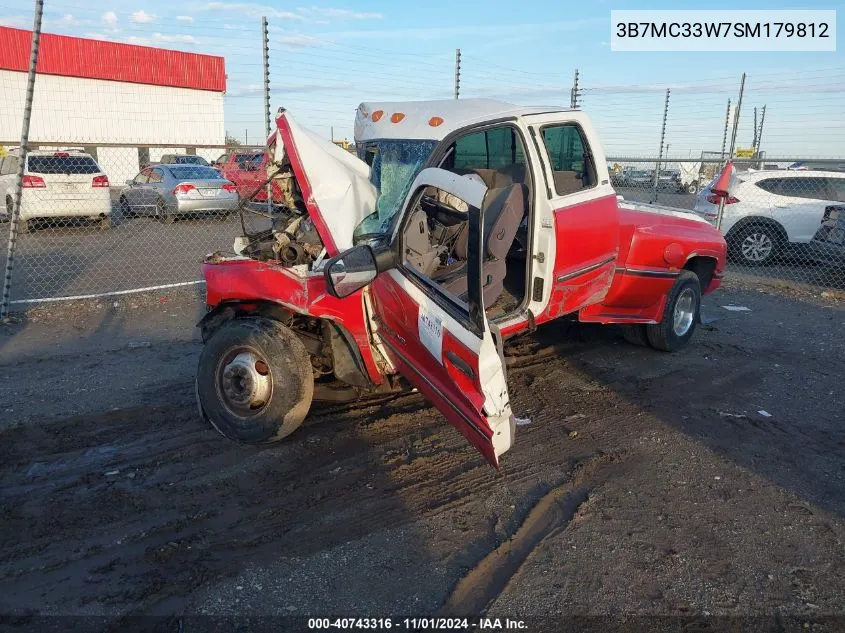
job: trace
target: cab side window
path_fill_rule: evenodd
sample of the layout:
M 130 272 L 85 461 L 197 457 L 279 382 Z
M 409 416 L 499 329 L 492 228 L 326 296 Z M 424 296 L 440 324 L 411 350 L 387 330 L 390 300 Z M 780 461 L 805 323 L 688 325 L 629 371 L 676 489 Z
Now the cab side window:
M 583 134 L 577 125 L 571 124 L 564 124 L 545 127 L 542 131 L 543 140 L 547 153 L 549 162 L 552 168 L 555 190 L 558 195 L 566 195 L 595 186 L 597 181 L 595 169 L 590 152 Z

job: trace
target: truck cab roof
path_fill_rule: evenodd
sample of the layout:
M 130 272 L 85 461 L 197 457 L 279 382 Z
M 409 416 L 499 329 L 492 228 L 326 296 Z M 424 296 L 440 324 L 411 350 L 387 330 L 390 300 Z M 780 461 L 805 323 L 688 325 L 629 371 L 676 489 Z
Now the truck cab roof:
M 476 123 L 543 113 L 566 112 L 571 110 L 557 106 L 541 106 L 527 107 L 490 99 L 453 99 L 447 100 L 392 102 L 362 102 L 356 111 L 354 139 L 356 143 L 377 139 L 410 139 L 441 140 L 454 131 Z

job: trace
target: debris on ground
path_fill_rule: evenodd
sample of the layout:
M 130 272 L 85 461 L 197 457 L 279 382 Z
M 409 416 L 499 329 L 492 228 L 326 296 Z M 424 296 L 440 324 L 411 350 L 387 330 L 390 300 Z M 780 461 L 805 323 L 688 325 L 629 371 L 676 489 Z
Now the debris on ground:
M 516 425 L 519 426 L 523 426 L 527 425 L 531 423 L 531 419 L 529 418 L 519 418 L 515 417 L 514 420 Z
M 736 312 L 751 311 L 751 309 L 745 306 L 723 305 L 722 308 L 729 311 Z

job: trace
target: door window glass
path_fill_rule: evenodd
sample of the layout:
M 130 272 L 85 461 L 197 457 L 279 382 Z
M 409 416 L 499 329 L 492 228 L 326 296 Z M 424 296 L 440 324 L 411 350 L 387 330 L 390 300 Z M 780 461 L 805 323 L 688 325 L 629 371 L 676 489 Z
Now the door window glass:
M 555 190 L 558 195 L 567 195 L 596 185 L 596 174 L 587 145 L 578 126 L 573 124 L 564 124 L 545 127 L 542 132 L 543 141 L 545 146 L 553 174 Z

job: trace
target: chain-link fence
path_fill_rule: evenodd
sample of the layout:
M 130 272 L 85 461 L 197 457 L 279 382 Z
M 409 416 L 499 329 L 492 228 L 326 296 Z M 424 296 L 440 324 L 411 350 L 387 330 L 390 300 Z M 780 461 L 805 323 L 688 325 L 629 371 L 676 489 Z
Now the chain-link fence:
M 433 50 L 428 56 L 282 35 L 272 19 L 266 32 L 255 14 L 220 24 L 209 16 L 180 16 L 168 29 L 155 16 L 134 14 L 123 32 L 113 13 L 62 17 L 62 27 L 99 18 L 113 34 L 100 40 L 44 34 L 31 102 L 27 97 L 27 57 L 33 32 L 4 26 L 0 70 L 0 220 L 14 212 L 19 169 L 23 177 L 19 221 L 15 226 L 10 300 L 19 303 L 199 283 L 201 261 L 208 252 L 229 248 L 242 232 L 240 206 L 258 212 L 245 215 L 252 228 L 264 226 L 276 209 L 266 203 L 264 146 L 266 116 L 264 74 L 271 57 L 309 79 L 296 83 L 283 79 L 267 90 L 274 106 L 288 106 L 299 120 L 328 137 L 350 138 L 355 109 L 360 101 L 484 97 L 520 103 L 570 103 L 590 114 L 606 151 L 615 189 L 626 198 L 690 210 L 715 223 L 721 206 L 721 229 L 730 244 L 732 270 L 839 288 L 845 287 L 845 270 L 842 266 L 845 160 L 835 160 L 845 143 L 841 104 L 845 75 L 842 68 L 702 78 L 658 84 L 595 85 L 583 73 L 579 83 L 555 82 L 548 73 L 506 68 L 469 51 Z M 722 200 L 707 188 L 733 150 L 737 170 L 736 191 Z M 21 116 L 32 110 L 27 159 L 21 162 Z M 214 54 L 157 47 L 197 47 Z M 202 39 L 180 33 L 189 24 Z M 159 29 L 141 39 L 140 31 Z
M 11 301 L 91 295 L 197 282 L 201 263 L 208 251 L 231 248 L 235 238 L 242 233 L 240 206 L 250 209 L 245 218 L 253 227 L 267 211 L 267 164 L 265 148 L 238 147 L 74 147 L 70 145 L 32 147 L 25 159 L 22 196 L 18 222 Z M 12 214 L 13 193 L 21 152 L 13 148 L 0 162 L 0 186 L 4 192 L 6 214 Z
M 789 280 L 838 289 L 845 289 L 845 161 L 778 157 L 765 160 L 735 160 L 735 179 L 728 196 L 719 196 L 709 188 L 721 169 L 722 161 L 705 157 L 698 160 L 666 161 L 620 157 L 608 158 L 612 181 L 618 193 L 627 199 L 655 203 L 692 211 L 719 228 L 728 243 L 730 271 Z

